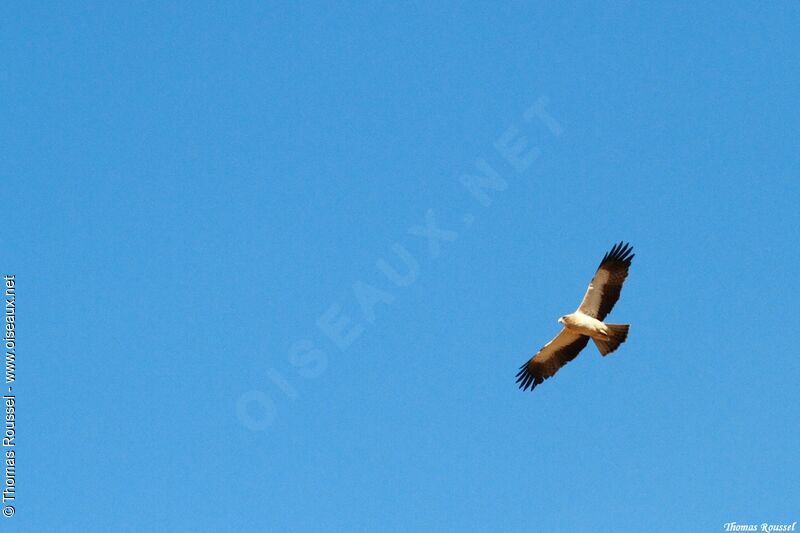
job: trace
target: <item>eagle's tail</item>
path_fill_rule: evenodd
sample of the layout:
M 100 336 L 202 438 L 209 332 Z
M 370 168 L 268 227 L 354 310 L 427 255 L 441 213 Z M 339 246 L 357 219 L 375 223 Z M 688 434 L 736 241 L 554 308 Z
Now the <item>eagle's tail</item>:
M 630 325 L 628 324 L 617 325 L 613 324 L 606 324 L 608 331 L 608 340 L 593 339 L 601 354 L 604 356 L 616 350 L 627 338 Z

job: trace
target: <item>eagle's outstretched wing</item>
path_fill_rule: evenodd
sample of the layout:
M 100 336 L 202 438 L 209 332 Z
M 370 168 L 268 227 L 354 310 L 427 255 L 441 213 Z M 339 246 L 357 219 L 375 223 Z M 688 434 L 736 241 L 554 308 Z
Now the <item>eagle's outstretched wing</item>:
M 622 286 L 628 274 L 628 270 L 634 256 L 631 245 L 620 242 L 611 249 L 603 258 L 585 294 L 578 311 L 602 321 L 612 309 L 619 298 Z
M 516 380 L 522 390 L 533 389 L 546 379 L 552 376 L 564 365 L 576 357 L 589 341 L 589 337 L 571 332 L 565 328 L 552 340 L 543 347 L 528 361 L 520 367 Z

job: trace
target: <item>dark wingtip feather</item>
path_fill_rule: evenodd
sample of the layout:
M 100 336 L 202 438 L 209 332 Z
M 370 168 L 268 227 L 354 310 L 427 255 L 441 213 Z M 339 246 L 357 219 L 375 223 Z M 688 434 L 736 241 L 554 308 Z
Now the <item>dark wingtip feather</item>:
M 527 391 L 529 388 L 532 392 L 537 385 L 541 384 L 545 379 L 536 376 L 528 370 L 528 361 L 521 366 L 519 371 L 516 376 L 516 382 L 522 391 Z
M 601 265 L 607 261 L 618 261 L 629 265 L 635 254 L 632 253 L 633 247 L 628 243 L 624 241 L 620 241 L 620 242 L 612 246 L 611 250 L 605 254 L 600 264 Z

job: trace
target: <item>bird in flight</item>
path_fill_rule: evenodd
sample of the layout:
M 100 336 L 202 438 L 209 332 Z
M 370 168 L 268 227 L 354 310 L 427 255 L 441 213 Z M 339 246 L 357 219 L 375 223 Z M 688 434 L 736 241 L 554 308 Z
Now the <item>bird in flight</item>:
M 607 324 L 603 322 L 619 298 L 622 286 L 626 278 L 634 255 L 630 244 L 621 242 L 605 254 L 577 310 L 573 313 L 560 317 L 557 321 L 565 327 L 556 337 L 540 349 L 533 357 L 520 367 L 516 380 L 522 390 L 533 389 L 547 379 L 553 376 L 564 365 L 575 358 L 586 345 L 591 337 L 603 357 L 614 351 L 627 339 L 630 324 Z

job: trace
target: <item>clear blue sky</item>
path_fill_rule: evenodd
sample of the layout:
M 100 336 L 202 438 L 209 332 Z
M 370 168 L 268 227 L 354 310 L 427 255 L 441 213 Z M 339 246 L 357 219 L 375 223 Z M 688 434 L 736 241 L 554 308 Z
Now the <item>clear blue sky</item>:
M 594 6 L 587 3 L 347 6 L 201 2 L 44 4 L 3 7 L 0 64 L 0 174 L 2 178 L 2 270 L 17 275 L 18 382 L 17 515 L 0 521 L 3 531 L 721 531 L 724 524 L 800 521 L 798 302 L 800 7 L 796 2 Z M 518 366 L 558 331 L 557 317 L 574 309 L 605 250 L 624 238 L 637 252 L 624 292 L 609 321 L 633 323 L 628 342 L 604 359 L 593 346 L 532 393 L 520 393 L 513 379 Z M 462 181 L 486 164 L 506 188 L 473 195 Z M 446 238 L 425 239 L 427 213 Z M 524 141 L 521 159 L 501 155 Z M 416 265 L 406 276 L 402 255 Z

